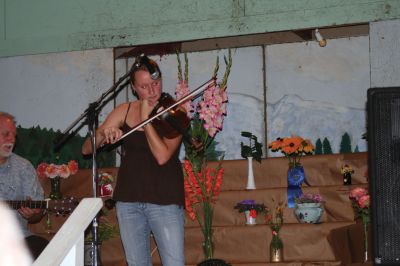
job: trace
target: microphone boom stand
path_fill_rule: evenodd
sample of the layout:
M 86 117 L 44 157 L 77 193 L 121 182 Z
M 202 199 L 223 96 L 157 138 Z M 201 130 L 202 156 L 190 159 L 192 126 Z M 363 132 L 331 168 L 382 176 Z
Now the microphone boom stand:
M 98 126 L 98 117 L 100 110 L 124 88 L 131 81 L 129 79 L 121 85 L 122 81 L 126 79 L 131 73 L 132 69 L 123 76 L 106 92 L 96 101 L 90 104 L 88 108 L 60 135 L 54 142 L 54 150 L 59 150 L 64 143 L 71 137 L 75 135 L 84 124 L 88 124 L 88 131 L 91 139 L 92 155 L 92 183 L 93 195 L 96 199 L 98 190 L 97 185 L 97 169 L 96 134 L 96 130 Z M 97 214 L 92 221 L 92 228 L 91 257 L 91 266 L 100 266 L 101 264 L 98 247 L 98 218 Z M 83 118 L 87 118 L 80 125 L 78 128 L 71 132 L 70 131 L 78 125 L 78 124 Z

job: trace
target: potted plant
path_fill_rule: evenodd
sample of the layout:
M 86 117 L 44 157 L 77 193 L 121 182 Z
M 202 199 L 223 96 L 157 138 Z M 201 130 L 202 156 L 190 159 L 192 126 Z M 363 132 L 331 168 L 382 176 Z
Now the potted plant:
M 253 168 L 252 163 L 253 158 L 260 163 L 261 163 L 262 151 L 262 145 L 259 141 L 258 143 L 257 137 L 250 132 L 244 131 L 242 131 L 241 134 L 242 137 L 248 138 L 248 145 L 247 145 L 242 142 L 240 143 L 241 147 L 241 156 L 246 159 L 248 160 L 248 179 L 246 189 L 254 189 L 256 188 L 254 180 Z
M 303 194 L 299 197 L 295 198 L 295 208 L 294 212 L 296 217 L 300 223 L 319 223 L 324 210 L 321 206 L 322 200 L 322 198 L 320 194 L 316 194 L 306 193 L 304 194 Z
M 114 178 L 112 174 L 107 172 L 100 172 L 98 175 L 97 185 L 98 185 L 100 197 L 103 197 L 112 196 L 113 192 L 113 187 L 112 185 L 114 181 Z
M 256 223 L 256 218 L 258 214 L 263 213 L 266 211 L 266 205 L 257 203 L 253 200 L 244 200 L 238 203 L 237 203 L 234 209 L 238 209 L 239 213 L 245 213 L 246 220 L 246 224 L 249 225 L 255 225 Z

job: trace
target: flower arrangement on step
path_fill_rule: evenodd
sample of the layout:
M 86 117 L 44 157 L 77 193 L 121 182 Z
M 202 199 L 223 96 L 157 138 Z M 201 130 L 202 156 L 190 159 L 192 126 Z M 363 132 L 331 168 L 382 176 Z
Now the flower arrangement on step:
M 253 135 L 251 132 L 243 131 L 241 133 L 242 138 L 243 137 L 248 138 L 248 145 L 247 145 L 242 142 L 240 143 L 241 147 L 241 154 L 242 158 L 247 158 L 251 157 L 253 158 L 260 163 L 261 163 L 262 151 L 262 144 L 258 141 L 257 136 Z
M 349 197 L 351 201 L 353 209 L 354 209 L 355 213 L 355 218 L 361 218 L 362 220 L 363 225 L 364 229 L 364 255 L 365 253 L 364 260 L 367 261 L 368 259 L 368 226 L 370 222 L 370 196 L 368 193 L 367 189 L 359 187 L 352 189 L 349 194 Z
M 114 181 L 114 178 L 112 174 L 107 172 L 100 172 L 98 175 L 97 186 L 98 184 L 99 189 L 99 193 L 101 197 L 112 196 L 113 192 L 113 187 L 112 185 Z
M 65 164 L 56 164 L 52 163 L 50 164 L 43 162 L 39 164 L 36 170 L 39 178 L 49 178 L 51 182 L 51 191 L 49 197 L 52 199 L 62 199 L 62 194 L 60 190 L 60 178 L 67 178 L 71 175 L 77 174 L 78 168 L 78 164 L 76 160 L 72 160 Z
M 280 151 L 284 156 L 286 156 L 289 162 L 289 169 L 297 166 L 301 166 L 300 161 L 303 155 L 313 154 L 314 150 L 314 147 L 310 140 L 297 136 L 292 136 L 290 137 L 278 138 L 274 141 L 269 144 L 268 147 L 272 152 L 276 152 Z
M 272 152 L 276 152 L 280 151 L 287 158 L 289 163 L 289 167 L 287 175 L 288 186 L 287 193 L 287 197 L 288 207 L 291 208 L 295 207 L 294 199 L 302 194 L 301 186 L 304 181 L 308 186 L 309 184 L 306 179 L 305 175 L 304 170 L 300 163 L 302 156 L 313 153 L 314 147 L 310 141 L 310 140 L 297 136 L 290 136 L 292 137 L 278 138 L 274 141 L 268 145 Z
M 224 76 L 220 83 L 217 82 L 212 86 L 205 90 L 200 100 L 196 102 L 186 101 L 182 106 L 186 109 L 188 117 L 191 119 L 187 132 L 194 139 L 202 145 L 199 147 L 195 147 L 189 142 L 184 139 L 185 157 L 183 164 L 184 172 L 185 204 L 186 210 L 190 219 L 197 220 L 200 226 L 204 237 L 203 246 L 204 255 L 206 259 L 213 259 L 212 225 L 213 215 L 213 206 L 216 202 L 221 187 L 224 170 L 222 166 L 223 152 L 216 150 L 216 144 L 215 137 L 218 132 L 222 130 L 223 120 L 226 113 L 226 108 L 228 99 L 226 90 L 228 77 L 232 63 L 231 53 L 229 49 L 229 59 L 225 58 L 226 68 Z M 185 70 L 183 78 L 181 64 L 179 54 L 177 54 L 178 62 L 178 81 L 176 89 L 176 96 L 178 100 L 190 92 L 188 82 L 188 61 L 185 53 Z M 207 161 L 220 161 L 215 168 L 209 167 Z M 214 71 L 213 76 L 216 81 L 219 64 L 218 59 Z
M 350 165 L 346 164 L 342 166 L 340 171 L 343 176 L 343 184 L 346 185 L 351 185 L 352 181 L 352 175 L 354 172 L 354 171 Z
M 305 193 L 295 199 L 296 206 L 294 212 L 297 219 L 300 223 L 310 223 L 315 224 L 319 223 L 324 210 L 321 206 L 323 200 L 320 194 Z
M 242 131 L 241 134 L 242 137 L 248 138 L 248 145 L 247 145 L 242 142 L 240 143 L 241 149 L 241 156 L 246 159 L 248 160 L 248 169 L 247 184 L 246 189 L 256 189 L 252 163 L 253 159 L 253 158 L 260 163 L 261 163 L 262 151 L 262 144 L 258 141 L 257 137 L 250 132 L 244 131 Z
M 283 243 L 281 238 L 279 234 L 282 227 L 284 223 L 284 218 L 283 214 L 284 212 L 285 206 L 283 202 L 278 202 L 278 203 L 273 210 L 267 212 L 265 218 L 267 223 L 270 227 L 272 235 L 272 239 L 270 243 L 270 258 L 271 262 L 278 262 L 283 261 Z
M 265 213 L 266 211 L 266 206 L 262 203 L 256 203 L 256 201 L 252 200 L 243 200 L 235 205 L 234 209 L 238 209 L 239 213 L 243 213 L 243 211 L 246 215 L 246 224 L 247 224 L 251 225 L 256 224 L 256 220 L 255 220 L 258 214 Z
M 322 202 L 323 202 L 322 196 L 320 194 L 304 193 L 299 197 L 295 198 L 295 200 L 296 204 L 311 203 L 315 203 L 319 204 Z
M 65 164 L 58 164 L 50 163 L 50 164 L 43 162 L 38 165 L 36 169 L 37 174 L 40 179 L 49 178 L 51 183 L 49 198 L 53 200 L 57 200 L 62 199 L 63 196 L 61 190 L 61 178 L 67 178 L 71 175 L 73 175 L 77 173 L 79 167 L 77 161 L 72 160 Z M 53 233 L 52 227 L 51 214 L 50 212 L 47 212 L 45 231 L 48 233 Z
M 67 178 L 71 175 L 73 175 L 77 173 L 78 169 L 78 165 L 77 161 L 73 160 L 72 160 L 65 164 L 54 164 L 52 163 L 50 164 L 43 162 L 39 164 L 36 170 L 39 177 L 39 178 L 43 178 L 46 177 L 52 179 L 59 177 L 63 178 Z

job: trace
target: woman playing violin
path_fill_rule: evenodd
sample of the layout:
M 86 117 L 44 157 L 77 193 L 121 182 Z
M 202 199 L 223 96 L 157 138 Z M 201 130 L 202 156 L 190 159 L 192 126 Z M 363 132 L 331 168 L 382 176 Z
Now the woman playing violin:
M 152 265 L 150 251 L 150 234 L 154 234 L 163 266 L 184 266 L 184 198 L 183 175 L 181 164 L 178 157 L 179 149 L 182 139 L 181 135 L 171 138 L 160 135 L 152 123 L 148 123 L 140 129 L 135 131 L 122 140 L 122 156 L 116 185 L 113 197 L 116 202 L 116 210 L 126 258 L 129 265 L 142 266 Z M 157 103 L 162 92 L 162 86 L 161 73 L 157 64 L 151 59 L 140 57 L 135 63 L 130 76 L 132 89 L 138 100 L 122 104 L 116 107 L 99 127 L 96 133 L 97 148 L 104 144 L 117 142 L 121 136 L 143 121 L 147 120 Z M 91 143 L 89 137 L 82 146 L 82 154 L 88 154 L 92 153 Z M 148 63 L 160 74 L 155 78 L 150 72 Z M 142 61 L 146 59 L 146 65 Z

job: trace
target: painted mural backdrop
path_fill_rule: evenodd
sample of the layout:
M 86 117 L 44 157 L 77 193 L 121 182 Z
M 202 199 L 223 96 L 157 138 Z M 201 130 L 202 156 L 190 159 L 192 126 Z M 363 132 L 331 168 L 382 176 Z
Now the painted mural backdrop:
M 251 131 L 264 145 L 264 155 L 266 145 L 278 137 L 299 135 L 310 140 L 319 147 L 316 152 L 327 153 L 338 153 L 344 151 L 366 151 L 366 141 L 362 137 L 365 132 L 365 112 L 366 92 L 369 87 L 369 37 L 359 37 L 329 40 L 327 47 L 320 47 L 314 42 L 310 42 L 270 45 L 266 47 L 264 59 L 262 46 L 232 49 L 233 62 L 228 85 L 229 104 L 223 130 L 216 138 L 218 150 L 225 151 L 225 159 L 242 159 L 240 153 L 241 131 Z M 5 58 L 0 58 L 0 109 L 16 116 L 18 125 L 26 129 L 37 127 L 63 131 L 93 102 L 112 86 L 114 72 L 116 81 L 126 70 L 126 60 L 117 60 L 114 70 L 112 50 L 94 50 L 89 51 Z M 214 69 L 216 57 L 222 59 L 229 51 L 223 50 L 188 53 L 190 89 L 195 89 L 208 80 Z M 164 90 L 173 96 L 177 79 L 177 60 L 175 54 L 161 56 L 152 56 L 159 62 L 163 76 Z M 100 123 L 115 105 L 132 98 L 131 91 L 127 89 L 119 94 L 115 103 L 111 103 L 104 108 L 99 118 Z M 266 65 L 266 75 L 264 84 L 263 59 Z M 78 134 L 82 137 L 87 133 L 83 131 Z M 268 156 L 280 156 L 277 154 L 268 154 Z
M 293 135 L 298 135 L 311 140 L 317 147 L 316 153 L 335 153 L 367 151 L 367 144 L 364 135 L 366 131 L 366 110 L 367 91 L 370 86 L 369 67 L 369 41 L 367 36 L 352 38 L 329 40 L 327 47 L 320 47 L 315 42 L 275 45 L 268 46 L 266 59 L 267 65 L 267 120 L 269 141 L 282 137 Z

